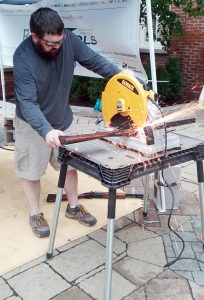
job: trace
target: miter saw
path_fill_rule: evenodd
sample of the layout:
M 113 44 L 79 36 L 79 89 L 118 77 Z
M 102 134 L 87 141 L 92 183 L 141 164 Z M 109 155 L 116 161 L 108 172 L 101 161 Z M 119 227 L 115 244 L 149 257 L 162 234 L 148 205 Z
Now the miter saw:
M 61 144 L 68 144 L 97 139 L 102 139 L 119 147 L 123 147 L 140 153 L 146 156 L 154 154 L 162 151 L 180 147 L 180 141 L 178 135 L 171 132 L 167 132 L 167 127 L 172 127 L 196 121 L 194 119 L 190 119 L 181 121 L 175 121 L 168 123 L 164 122 L 161 110 L 158 104 L 157 94 L 147 87 L 145 83 L 130 75 L 121 73 L 112 77 L 108 82 L 102 94 L 102 109 L 103 125 L 99 127 L 98 131 L 94 133 L 71 136 L 60 137 Z
M 145 83 L 132 76 L 123 74 L 121 73 L 111 78 L 102 94 L 102 112 L 105 123 L 107 127 L 120 128 L 118 129 L 127 128 L 135 128 L 135 134 L 131 134 L 128 136 L 107 138 L 111 141 L 117 144 L 123 145 L 129 149 L 134 149 L 146 155 L 162 151 L 166 148 L 170 149 L 179 147 L 180 145 L 179 137 L 171 132 L 167 134 L 160 107 L 159 108 L 157 94 L 152 91 Z

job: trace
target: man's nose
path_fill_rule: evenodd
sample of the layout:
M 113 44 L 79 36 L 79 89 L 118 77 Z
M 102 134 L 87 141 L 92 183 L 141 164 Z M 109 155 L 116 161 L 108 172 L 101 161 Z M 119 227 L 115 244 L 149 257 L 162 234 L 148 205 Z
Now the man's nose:
M 61 44 L 60 43 L 56 43 L 54 47 L 55 49 L 59 49 L 61 46 Z

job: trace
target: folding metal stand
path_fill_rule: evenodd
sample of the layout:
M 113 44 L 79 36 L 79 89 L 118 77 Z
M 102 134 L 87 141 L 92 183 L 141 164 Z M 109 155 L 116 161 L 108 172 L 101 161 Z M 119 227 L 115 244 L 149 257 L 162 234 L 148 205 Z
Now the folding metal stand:
M 203 161 L 201 160 L 196 162 L 197 166 L 197 174 L 199 190 L 200 209 L 201 217 L 201 238 L 203 246 L 204 249 L 204 180 L 203 165 Z
M 52 259 L 53 255 L 53 251 L 55 238 L 56 234 L 57 227 L 59 215 L 61 204 L 62 198 L 65 182 L 68 165 L 66 163 L 62 163 L 64 164 L 61 164 L 60 172 L 59 176 L 58 185 L 57 191 L 55 204 L 53 217 L 51 226 L 49 242 L 47 255 L 47 259 Z
M 201 220 L 201 229 L 202 237 L 204 237 L 204 177 L 203 172 L 204 144 L 198 140 L 181 136 L 182 145 L 186 145 L 180 150 L 169 152 L 168 157 L 160 155 L 159 160 L 155 158 L 148 160 L 149 164 L 144 167 L 145 157 L 143 162 L 140 156 L 138 160 L 138 154 L 131 153 L 131 156 L 126 154 L 126 150 L 122 149 L 115 154 L 114 145 L 109 145 L 110 148 L 104 147 L 102 141 L 91 144 L 92 149 L 90 149 L 90 143 L 86 142 L 77 145 L 77 150 L 70 145 L 68 148 L 60 148 L 58 158 L 61 163 L 61 165 L 53 217 L 52 222 L 47 255 L 47 259 L 53 258 L 53 250 L 59 214 L 67 170 L 68 164 L 80 171 L 100 181 L 103 185 L 107 187 L 109 192 L 108 205 L 107 239 L 106 246 L 106 255 L 104 299 L 111 300 L 112 269 L 113 253 L 114 225 L 116 202 L 116 189 L 129 184 L 133 179 L 145 176 L 144 214 L 147 213 L 148 175 L 162 169 L 166 168 L 170 165 L 174 166 L 192 160 L 196 161 L 197 167 L 197 173 L 199 189 Z M 121 155 L 125 158 L 121 161 Z M 89 154 L 91 150 L 92 158 Z
M 106 267 L 105 271 L 104 294 L 104 300 L 111 300 L 111 294 L 112 272 L 113 250 L 114 227 L 115 214 L 116 204 L 116 188 L 109 188 L 108 211 L 107 233 L 106 250 Z M 63 192 L 66 176 L 68 165 L 66 164 L 61 164 L 60 175 L 59 174 L 58 186 L 55 204 L 53 217 L 51 226 L 49 242 L 47 255 L 47 259 L 52 259 L 53 255 L 53 251 L 58 221 Z

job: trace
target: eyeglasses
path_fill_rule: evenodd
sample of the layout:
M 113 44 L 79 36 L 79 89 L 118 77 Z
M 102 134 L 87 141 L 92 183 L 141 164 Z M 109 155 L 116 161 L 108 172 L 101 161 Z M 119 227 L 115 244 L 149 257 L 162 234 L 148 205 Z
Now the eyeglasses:
M 62 39 L 59 41 L 49 41 L 42 38 L 39 39 L 42 40 L 42 41 L 46 46 L 51 47 L 55 47 L 57 45 L 61 46 L 61 45 L 64 41 L 66 38 L 66 34 L 64 33 L 63 39 Z

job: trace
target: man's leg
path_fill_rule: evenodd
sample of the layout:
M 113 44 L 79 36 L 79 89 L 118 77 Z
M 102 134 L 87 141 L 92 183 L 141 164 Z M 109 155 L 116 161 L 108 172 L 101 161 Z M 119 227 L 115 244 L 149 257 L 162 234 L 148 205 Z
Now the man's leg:
M 33 181 L 22 178 L 21 177 L 21 182 L 24 193 L 28 202 L 30 206 L 30 212 L 29 221 L 33 232 L 35 236 L 40 237 L 45 237 L 49 236 L 50 232 L 48 223 L 47 222 L 44 218 L 43 214 L 40 210 L 40 180 Z
M 30 206 L 30 214 L 33 215 L 39 213 L 40 213 L 40 180 L 33 181 L 22 178 L 21 177 L 21 182 L 24 193 L 28 202 Z
M 70 169 L 72 170 L 68 170 L 67 175 L 65 180 L 65 184 L 64 188 L 67 195 L 67 200 L 68 198 L 69 203 L 67 206 L 65 216 L 71 219 L 76 219 L 82 224 L 86 226 L 91 226 L 95 225 L 97 221 L 95 217 L 90 214 L 83 206 L 79 204 L 78 195 L 78 175 L 76 170 L 74 169 Z
M 21 184 L 27 200 L 30 206 L 29 220 L 33 233 L 38 237 L 45 237 L 49 235 L 49 228 L 48 224 L 45 220 L 43 215 L 40 209 L 40 177 L 44 174 L 48 164 L 51 152 L 51 148 L 46 144 L 42 137 L 39 136 L 37 132 L 32 129 L 30 125 L 23 121 L 18 118 L 15 118 L 15 149 L 14 156 L 15 166 L 15 170 L 17 174 L 21 179 Z
M 78 175 L 76 170 L 74 169 L 67 171 L 67 175 L 65 180 L 65 184 L 64 188 L 67 196 L 67 198 L 69 201 L 69 205 L 74 206 L 79 205 L 78 196 Z

